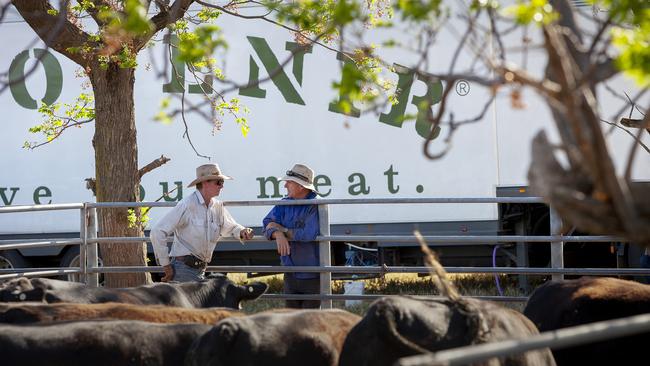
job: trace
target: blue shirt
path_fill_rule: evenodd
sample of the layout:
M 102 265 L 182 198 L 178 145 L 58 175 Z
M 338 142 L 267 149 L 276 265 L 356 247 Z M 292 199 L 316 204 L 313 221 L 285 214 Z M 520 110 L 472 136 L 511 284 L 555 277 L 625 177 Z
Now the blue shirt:
M 285 205 L 275 206 L 266 216 L 263 220 L 264 235 L 268 240 L 272 240 L 272 235 L 277 229 L 273 228 L 265 229 L 269 222 L 275 222 L 291 230 L 294 238 L 290 241 L 290 255 L 286 256 L 281 256 L 281 264 L 284 266 L 319 266 L 319 247 L 318 242 L 314 240 L 320 233 L 319 224 L 318 205 L 313 205 Z M 305 273 L 299 272 L 294 274 L 297 279 L 310 279 L 319 277 L 319 273 Z M 315 199 L 316 193 L 310 192 L 304 199 Z M 282 200 L 292 200 L 293 198 L 286 197 Z

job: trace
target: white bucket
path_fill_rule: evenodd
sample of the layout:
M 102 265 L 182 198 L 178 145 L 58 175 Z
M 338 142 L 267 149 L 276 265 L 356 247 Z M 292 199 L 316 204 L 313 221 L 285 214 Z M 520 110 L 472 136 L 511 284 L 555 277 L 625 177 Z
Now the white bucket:
M 344 283 L 344 294 L 349 295 L 363 295 L 364 291 L 364 282 L 360 281 L 349 281 Z M 349 307 L 361 304 L 362 300 L 345 300 L 345 307 Z

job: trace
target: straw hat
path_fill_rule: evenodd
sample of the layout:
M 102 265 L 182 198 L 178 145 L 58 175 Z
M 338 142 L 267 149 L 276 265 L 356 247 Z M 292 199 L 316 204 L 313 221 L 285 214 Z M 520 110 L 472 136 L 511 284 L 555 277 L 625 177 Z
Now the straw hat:
M 233 179 L 232 177 L 222 174 L 218 164 L 211 163 L 209 164 L 205 164 L 200 166 L 196 168 L 196 172 L 197 178 L 191 182 L 188 186 L 189 187 L 195 186 L 198 183 L 209 180 L 214 180 L 218 179 L 229 180 Z
M 304 187 L 308 189 L 317 193 L 318 192 L 313 184 L 314 175 L 314 171 L 306 165 L 300 164 L 295 164 L 292 169 L 287 171 L 285 176 L 279 180 L 284 181 L 292 181 L 299 184 Z

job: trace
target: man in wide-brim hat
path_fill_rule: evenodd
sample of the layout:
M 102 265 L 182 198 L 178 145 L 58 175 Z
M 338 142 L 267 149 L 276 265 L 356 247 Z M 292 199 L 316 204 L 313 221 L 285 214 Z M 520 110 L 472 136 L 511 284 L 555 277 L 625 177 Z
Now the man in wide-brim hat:
M 277 246 L 277 250 L 281 257 L 281 263 L 285 266 L 319 266 L 319 247 L 315 237 L 320 236 L 318 209 L 316 203 L 312 205 L 279 205 L 274 207 L 263 220 L 264 235 L 268 240 L 275 239 Z M 318 193 L 314 185 L 314 170 L 303 164 L 295 164 L 280 181 L 285 181 L 287 195 L 283 200 L 315 199 Z M 284 294 L 318 294 L 320 289 L 319 273 L 298 273 L 284 273 Z M 320 308 L 320 300 L 286 300 L 286 306 L 290 308 Z
M 223 187 L 225 181 L 233 178 L 223 174 L 216 163 L 200 165 L 196 170 L 196 178 L 187 187 L 196 186 L 197 190 L 182 200 L 153 227 L 150 233 L 151 240 L 155 255 L 159 263 L 164 269 L 165 274 L 161 281 L 166 282 L 171 280 L 183 282 L 200 280 L 204 278 L 205 269 L 210 261 L 216 244 L 220 237 L 233 237 L 242 240 L 249 240 L 253 238 L 253 233 L 252 229 L 244 227 L 236 222 L 220 200 L 216 199 Z M 170 250 L 168 252 L 167 237 L 174 233 L 174 239 Z

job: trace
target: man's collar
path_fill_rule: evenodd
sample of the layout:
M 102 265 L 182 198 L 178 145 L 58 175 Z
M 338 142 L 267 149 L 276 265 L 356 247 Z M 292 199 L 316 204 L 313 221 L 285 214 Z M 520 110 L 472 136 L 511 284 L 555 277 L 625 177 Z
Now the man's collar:
M 195 193 L 197 197 L 198 203 L 201 205 L 205 205 L 205 201 L 200 191 L 198 190 L 196 190 Z

